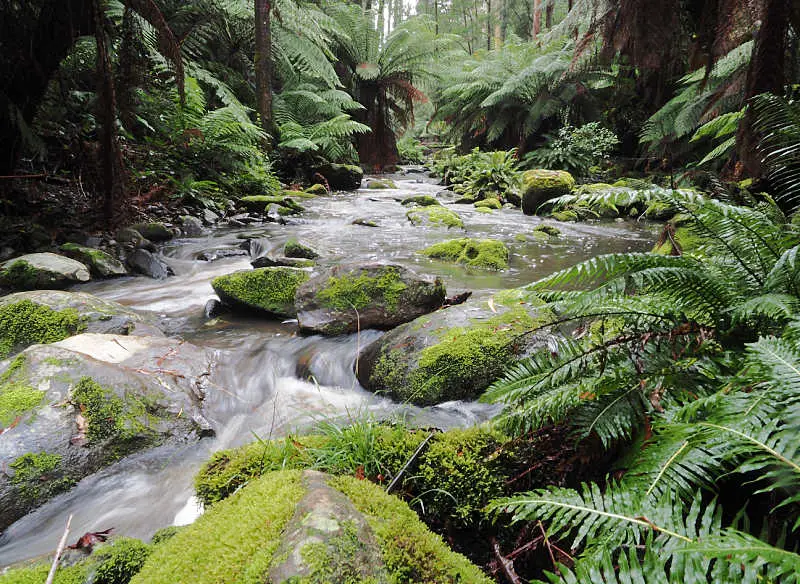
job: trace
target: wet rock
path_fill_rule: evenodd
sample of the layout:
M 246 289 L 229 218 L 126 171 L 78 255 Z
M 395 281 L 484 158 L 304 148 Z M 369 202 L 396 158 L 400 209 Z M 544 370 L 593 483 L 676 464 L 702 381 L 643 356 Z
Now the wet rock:
M 147 276 L 156 279 L 163 279 L 174 274 L 171 268 L 162 260 L 151 252 L 144 249 L 136 249 L 125 259 L 128 266 L 133 272 Z
M 142 236 L 137 230 L 129 228 L 122 228 L 115 235 L 115 240 L 124 246 L 132 248 L 139 248 L 154 252 L 157 250 L 153 243 Z
M 181 230 L 184 235 L 188 237 L 199 237 L 205 234 L 205 230 L 202 221 L 196 217 L 186 215 L 186 216 L 181 217 Z
M 437 205 L 435 206 L 419 207 L 409 210 L 406 215 L 408 220 L 415 226 L 423 226 L 452 229 L 463 229 L 464 225 L 459 215 L 453 211 L 442 206 Z
M 287 241 L 284 246 L 284 255 L 288 258 L 301 258 L 311 260 L 317 259 L 319 255 L 315 250 L 308 245 L 293 238 Z
M 388 329 L 435 310 L 441 306 L 446 295 L 443 284 L 439 281 L 421 277 L 409 269 L 397 265 L 381 264 L 343 264 L 324 271 L 299 287 L 296 298 L 297 316 L 301 330 L 329 335 L 349 333 L 368 328 Z
M 131 226 L 132 229 L 138 232 L 146 239 L 153 242 L 162 242 L 171 240 L 174 237 L 175 233 L 164 224 L 157 222 L 152 222 L 150 223 L 138 223 Z
M 251 270 L 244 270 L 216 278 L 212 282 L 212 286 L 224 304 L 241 311 L 262 315 L 293 318 L 296 313 L 294 302 L 296 289 L 309 278 L 308 272 L 298 269 L 286 267 L 267 267 Z
M 202 218 L 203 222 L 207 225 L 212 225 L 218 222 L 220 218 L 218 214 L 213 211 L 209 209 L 204 209 L 202 213 Z
M 211 352 L 174 339 L 90 334 L 82 334 L 54 344 L 30 347 L 13 359 L 0 362 L 0 397 L 14 396 L 13 400 L 3 400 L 0 412 L 0 470 L 0 530 L 57 494 L 68 490 L 83 478 L 131 453 L 168 442 L 195 440 L 212 429 L 201 413 L 213 356 Z
M 249 252 L 245 249 L 225 247 L 215 248 L 203 251 L 197 254 L 196 258 L 201 261 L 211 262 L 226 258 L 233 257 L 248 256 Z
M 534 215 L 542 204 L 549 200 L 569 193 L 575 186 L 575 180 L 567 171 L 538 170 L 525 171 L 522 176 L 522 199 L 521 203 L 523 212 L 528 215 Z
M 258 581 L 276 584 L 307 583 L 354 583 L 387 584 L 391 582 L 410 582 L 490 584 L 491 580 L 465 558 L 449 549 L 442 539 L 428 530 L 413 511 L 401 500 L 385 493 L 381 487 L 352 477 L 333 477 L 313 471 L 287 470 L 269 473 L 252 481 L 229 497 L 215 504 L 199 519 L 156 548 L 135 579 L 140 582 L 197 582 L 199 574 L 214 574 L 203 581 L 225 584 L 241 581 L 243 574 L 259 574 Z
M 341 190 L 348 191 L 360 188 L 363 177 L 363 171 L 359 166 L 340 164 L 327 164 L 318 168 L 316 172 L 320 174 L 327 180 L 330 187 L 333 191 Z
M 322 184 L 317 183 L 305 189 L 304 193 L 313 194 L 319 196 L 323 196 L 329 194 L 327 188 Z
M 71 258 L 51 253 L 35 253 L 17 257 L 0 264 L 0 285 L 16 290 L 55 289 L 62 289 L 73 284 L 86 282 L 91 279 L 89 269 L 83 264 Z
M 407 206 L 411 205 L 424 207 L 425 206 L 431 206 L 440 205 L 439 201 L 435 198 L 431 196 L 427 195 L 417 195 L 403 199 L 401 203 L 403 206 Z
M 482 208 L 497 210 L 501 209 L 503 206 L 497 198 L 488 198 L 474 203 L 474 206 L 479 209 Z
M 267 254 L 257 258 L 250 263 L 254 268 L 273 267 L 283 267 L 306 268 L 313 267 L 315 262 L 312 260 L 301 258 L 294 258 L 282 256 L 278 256 L 271 254 Z
M 392 180 L 388 179 L 370 179 L 367 183 L 366 188 L 374 190 L 393 189 L 397 188 L 396 184 Z
M 217 317 L 226 312 L 224 305 L 219 301 L 215 299 L 211 299 L 206 302 L 204 309 L 204 315 L 206 319 L 212 319 Z
M 385 392 L 398 401 L 424 405 L 431 405 L 453 400 L 469 400 L 477 398 L 506 368 L 514 363 L 537 341 L 529 335 L 521 335 L 548 319 L 549 315 L 538 308 L 540 303 L 529 301 L 521 291 L 510 290 L 496 294 L 490 301 L 471 299 L 464 303 L 420 317 L 391 331 L 364 349 L 358 359 L 357 377 L 363 387 L 372 392 Z
M 364 218 L 357 218 L 350 223 L 353 225 L 358 225 L 368 227 L 379 227 L 379 225 L 376 221 Z
M 77 260 L 89 267 L 91 274 L 96 277 L 103 278 L 107 278 L 118 277 L 127 275 L 127 271 L 121 262 L 104 251 L 94 248 L 81 246 L 73 243 L 66 243 L 60 246 L 60 251 L 69 257 Z
M 429 257 L 462 264 L 471 267 L 494 270 L 502 270 L 508 268 L 509 251 L 506 245 L 499 240 L 462 238 L 438 243 L 424 249 L 421 253 Z

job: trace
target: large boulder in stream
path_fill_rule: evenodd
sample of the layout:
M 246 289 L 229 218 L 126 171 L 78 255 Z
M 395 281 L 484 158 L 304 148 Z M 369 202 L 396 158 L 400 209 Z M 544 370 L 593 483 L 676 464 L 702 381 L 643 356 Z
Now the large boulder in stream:
M 62 253 L 88 266 L 92 275 L 101 278 L 110 278 L 123 276 L 127 275 L 127 271 L 121 262 L 104 251 L 94 248 L 82 246 L 74 243 L 65 243 L 59 248 Z
M 211 430 L 202 413 L 202 405 L 214 361 L 212 352 L 175 339 L 92 334 L 77 335 L 54 344 L 32 346 L 12 359 L 0 362 L 0 530 L 59 493 L 68 490 L 83 478 L 131 453 L 169 442 L 196 439 Z
M 363 177 L 363 171 L 359 166 L 353 165 L 329 163 L 318 168 L 315 173 L 321 175 L 327 180 L 331 190 L 351 191 L 360 188 Z
M 119 304 L 84 293 L 49 290 L 38 290 L 11 294 L 0 298 L 0 359 L 16 353 L 33 344 L 55 342 L 81 332 L 133 335 L 163 336 L 160 330 L 149 319 Z
M 535 215 L 540 206 L 551 199 L 568 194 L 575 186 L 576 182 L 569 172 L 558 170 L 550 170 L 536 169 L 524 172 L 522 176 L 522 210 L 527 215 Z
M 465 583 L 488 584 L 492 581 L 465 558 L 449 549 L 442 539 L 428 530 L 410 508 L 396 497 L 386 494 L 380 486 L 352 477 L 334 477 L 314 471 L 285 470 L 268 474 L 251 482 L 231 496 L 213 506 L 193 524 L 183 529 L 156 549 L 130 584 L 230 584 L 247 581 L 277 584 L 427 582 L 445 584 Z
M 432 205 L 413 208 L 406 213 L 407 218 L 414 226 L 424 226 L 440 228 L 443 227 L 449 229 L 453 228 L 460 229 L 464 229 L 464 224 L 461 218 L 456 212 L 439 205 Z
M 0 264 L 0 285 L 16 290 L 59 289 L 65 288 L 73 284 L 87 282 L 91 279 L 90 271 L 83 263 L 67 257 L 47 252 L 48 253 L 35 253 L 17 257 Z
M 236 310 L 255 313 L 261 315 L 293 318 L 296 313 L 294 304 L 296 291 L 300 285 L 309 279 L 309 273 L 301 269 L 286 267 L 264 267 L 251 270 L 243 270 L 215 278 L 211 283 L 213 288 L 224 304 Z
M 438 404 L 446 401 L 475 399 L 509 366 L 517 361 L 536 341 L 531 336 L 523 334 L 549 318 L 538 306 L 539 302 L 527 298 L 522 291 L 510 290 L 498 293 L 488 300 L 473 300 L 418 318 L 391 331 L 364 349 L 358 358 L 356 374 L 361 385 L 369 391 L 385 393 L 398 401 L 424 405 Z
M 389 329 L 428 313 L 442 306 L 445 298 L 445 288 L 439 279 L 434 280 L 421 277 L 412 271 L 399 265 L 383 264 L 342 264 L 319 273 L 298 288 L 295 303 L 299 324 L 302 330 L 329 335 L 345 334 L 368 328 Z

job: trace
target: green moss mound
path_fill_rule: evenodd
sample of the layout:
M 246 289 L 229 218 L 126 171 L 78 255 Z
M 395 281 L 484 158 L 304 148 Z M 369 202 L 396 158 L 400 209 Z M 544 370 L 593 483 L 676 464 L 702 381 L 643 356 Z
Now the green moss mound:
M 401 203 L 404 207 L 405 206 L 413 205 L 423 207 L 440 205 L 439 201 L 435 198 L 429 195 L 417 195 L 405 198 Z
M 300 242 L 296 239 L 292 238 L 287 241 L 284 246 L 284 256 L 291 258 L 298 258 L 312 260 L 317 259 L 320 255 L 310 247 Z
M 327 195 L 328 191 L 326 187 L 322 184 L 317 183 L 306 188 L 304 192 L 307 193 L 320 196 L 321 195 Z
M 459 215 L 453 211 L 440 205 L 420 207 L 409 210 L 406 216 L 411 223 L 416 226 L 427 224 L 436 227 L 441 227 L 463 229 L 464 225 Z
M 489 198 L 475 202 L 474 206 L 479 209 L 481 208 L 485 208 L 497 210 L 502 209 L 502 203 L 496 198 Z
M 32 387 L 26 382 L 25 369 L 25 359 L 24 355 L 19 355 L 11 362 L 6 370 L 0 377 L 0 427 L 7 427 L 25 414 L 33 410 L 40 405 L 46 393 Z
M 128 584 L 131 580 L 142 568 L 153 550 L 152 546 L 134 538 L 115 538 L 110 544 L 102 546 L 93 556 L 93 560 L 100 562 L 95 569 L 93 584 Z
M 373 179 L 368 182 L 367 188 L 370 189 L 379 190 L 386 189 L 396 189 L 397 187 L 394 181 L 389 179 Z
M 546 234 L 548 236 L 552 237 L 556 237 L 561 235 L 561 231 L 558 227 L 551 225 L 545 224 L 541 224 L 534 228 L 533 231 Z
M 558 171 L 538 169 L 524 172 L 522 176 L 522 208 L 524 213 L 530 215 L 536 214 L 540 206 L 547 201 L 553 198 L 568 194 L 576 185 L 574 178 L 567 171 Z
M 309 278 L 309 274 L 303 270 L 283 267 L 269 267 L 250 270 L 246 270 L 215 278 L 212 282 L 212 287 L 224 302 L 236 308 L 242 308 L 280 316 L 291 317 L 295 315 L 294 302 L 296 289 Z
M 473 267 L 496 270 L 500 270 L 508 268 L 509 251 L 506 245 L 501 241 L 489 239 L 478 240 L 467 238 L 462 238 L 435 244 L 420 252 L 429 257 L 462 264 Z
M 81 331 L 85 326 L 77 312 L 72 309 L 56 311 L 46 306 L 35 303 L 29 300 L 22 301 L 0 307 L 0 358 L 6 357 L 13 352 L 17 352 L 33 344 L 42 344 L 60 341 Z
M 46 580 L 50 567 L 50 563 L 29 567 L 12 569 L 5 573 L 0 575 L 0 584 L 43 584 Z M 87 581 L 91 564 L 88 562 L 83 562 L 69 567 L 60 567 L 57 571 L 54 580 L 54 584 L 85 584 Z
M 402 294 L 408 287 L 402 280 L 397 269 L 391 266 L 387 266 L 381 269 L 378 276 L 370 276 L 366 273 L 361 273 L 357 278 L 350 275 L 329 278 L 325 287 L 317 293 L 317 298 L 322 305 L 337 310 L 360 310 L 374 303 L 382 303 L 392 310 L 396 309 L 399 300 Z

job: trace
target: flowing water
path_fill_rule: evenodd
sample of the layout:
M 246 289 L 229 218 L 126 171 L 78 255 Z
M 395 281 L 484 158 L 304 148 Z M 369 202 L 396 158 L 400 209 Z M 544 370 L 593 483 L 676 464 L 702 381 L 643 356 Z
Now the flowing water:
M 656 239 L 654 226 L 636 221 L 559 224 L 562 236 L 546 243 L 520 239 L 543 220 L 522 215 L 518 210 L 503 210 L 484 215 L 468 205 L 451 206 L 464 220 L 467 236 L 502 239 L 512 251 L 509 270 L 497 273 L 468 270 L 421 256 L 415 252 L 449 237 L 462 237 L 464 232 L 410 226 L 400 202 L 406 196 L 435 193 L 443 189 L 416 173 L 394 177 L 399 189 L 355 191 L 301 202 L 308 211 L 285 226 L 272 223 L 214 230 L 204 237 L 171 241 L 161 252 L 176 274 L 162 282 L 141 277 L 91 283 L 78 289 L 156 315 L 169 334 L 217 350 L 216 383 L 220 390 L 208 396 L 209 412 L 218 431 L 215 436 L 190 445 L 165 447 L 130 457 L 80 482 L 76 487 L 10 526 L 0 539 L 0 566 L 52 551 L 57 545 L 67 514 L 74 513 L 71 536 L 112 527 L 119 534 L 147 539 L 159 527 L 190 522 L 200 513 L 192 494 L 192 476 L 212 452 L 262 438 L 281 437 L 324 420 L 346 420 L 352 416 L 371 415 L 380 419 L 400 416 L 415 424 L 445 428 L 473 425 L 489 418 L 497 410 L 485 404 L 452 402 L 425 409 L 402 405 L 362 390 L 352 371 L 358 350 L 381 335 L 375 331 L 334 338 L 298 335 L 295 324 L 228 315 L 210 322 L 203 318 L 203 305 L 214 296 L 210 283 L 214 277 L 250 267 L 247 255 L 208 262 L 196 259 L 203 250 L 239 247 L 243 241 L 257 236 L 254 247 L 279 250 L 290 236 L 309 243 L 321 254 L 320 265 L 350 262 L 391 261 L 443 279 L 450 294 L 472 289 L 475 302 L 497 290 L 516 287 L 587 258 L 604 253 L 648 250 Z M 356 218 L 376 221 L 378 228 L 351 224 Z

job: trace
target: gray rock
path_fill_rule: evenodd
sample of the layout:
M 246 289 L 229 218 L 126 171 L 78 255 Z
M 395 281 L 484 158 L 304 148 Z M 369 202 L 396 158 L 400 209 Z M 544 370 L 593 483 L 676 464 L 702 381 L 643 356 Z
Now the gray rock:
M 88 266 L 92 275 L 101 278 L 108 278 L 126 276 L 127 272 L 122 262 L 103 251 L 95 248 L 81 246 L 73 243 L 67 243 L 60 246 L 60 251 L 66 255 L 83 263 Z
M 318 168 L 316 172 L 324 177 L 328 182 L 332 190 L 355 190 L 360 188 L 363 177 L 363 171 L 360 167 L 352 165 L 334 164 L 327 164 Z
M 307 491 L 296 507 L 292 518 L 284 529 L 281 544 L 273 557 L 281 559 L 270 566 L 268 582 L 286 583 L 305 578 L 317 582 L 319 568 L 312 560 L 321 556 L 327 559 L 324 568 L 327 582 L 357 582 L 368 581 L 375 584 L 386 584 L 389 579 L 380 548 L 368 523 L 347 496 L 327 485 L 328 475 L 307 469 L 302 475 L 302 482 Z
M 72 284 L 86 282 L 91 279 L 89 269 L 83 264 L 73 259 L 51 253 L 35 253 L 17 257 L 0 264 L 0 284 L 16 290 L 57 289 L 65 288 Z
M 139 232 L 144 238 L 154 242 L 162 242 L 171 240 L 175 235 L 173 231 L 168 228 L 164 223 L 152 222 L 150 223 L 138 223 L 131 226 L 131 228 Z
M 254 268 L 271 267 L 283 267 L 305 268 L 312 267 L 315 261 L 301 258 L 293 258 L 281 256 L 277 256 L 270 254 L 268 254 L 257 258 L 250 263 Z
M 181 229 L 184 235 L 188 237 L 198 237 L 203 235 L 205 231 L 202 220 L 189 215 L 181 217 Z
M 379 227 L 379 225 L 376 221 L 364 218 L 359 218 L 355 220 L 350 224 L 363 226 L 368 227 Z
M 163 279 L 173 274 L 172 269 L 162 260 L 149 251 L 142 249 L 135 249 L 126 259 L 127 264 L 132 271 L 156 279 Z
M 298 288 L 295 303 L 301 330 L 329 335 L 349 333 L 368 328 L 388 329 L 440 308 L 445 298 L 445 289 L 441 281 L 421 277 L 405 267 L 388 264 L 343 264 L 323 271 Z
M 115 236 L 115 240 L 123 246 L 128 248 L 145 249 L 152 252 L 156 252 L 156 246 L 149 240 L 143 237 L 137 230 L 128 228 L 118 230 Z
M 206 319 L 213 319 L 227 311 L 224 306 L 220 301 L 215 299 L 211 299 L 206 302 L 204 309 L 204 315 Z
M 203 222 L 207 225 L 212 225 L 218 222 L 220 218 L 218 214 L 213 211 L 209 209 L 204 209 L 202 215 Z
M 305 243 L 292 238 L 285 243 L 284 248 L 284 255 L 288 258 L 301 258 L 311 260 L 317 259 L 319 257 L 319 253 Z
M 221 259 L 232 257 L 249 256 L 248 251 L 238 248 L 221 247 L 223 248 L 216 248 L 202 251 L 196 256 L 198 260 L 212 262 Z
M 21 389 L 31 398 L 0 421 L 4 429 L 0 444 L 0 532 L 20 517 L 59 493 L 68 490 L 81 479 L 133 452 L 173 441 L 186 442 L 211 432 L 211 427 L 203 415 L 202 406 L 214 357 L 211 352 L 175 339 L 84 334 L 50 345 L 34 345 L 13 360 L 0 361 L 1 382 Z

